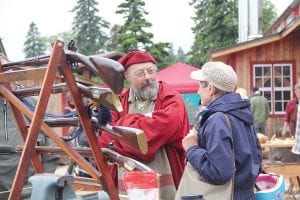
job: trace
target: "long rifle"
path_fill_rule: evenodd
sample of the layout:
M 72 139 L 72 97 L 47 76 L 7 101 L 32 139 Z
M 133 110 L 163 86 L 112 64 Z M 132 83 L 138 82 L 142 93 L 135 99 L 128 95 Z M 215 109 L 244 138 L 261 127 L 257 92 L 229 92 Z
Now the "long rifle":
M 13 66 L 17 67 L 22 66 L 39 66 L 45 64 L 47 64 L 49 61 L 50 55 L 41 55 L 43 56 L 38 56 L 22 60 L 23 61 L 9 62 L 2 64 L 2 67 L 7 70 L 8 69 L 13 68 Z
M 120 112 L 122 111 L 122 106 L 119 99 L 117 95 L 112 92 L 110 88 L 103 88 L 95 86 L 86 86 L 82 84 L 78 83 L 77 84 L 77 85 L 81 94 L 86 97 L 91 99 L 96 103 L 117 111 Z M 13 92 L 17 97 L 22 98 L 30 96 L 38 96 L 41 90 L 41 87 L 33 87 L 31 88 L 23 88 L 15 90 Z M 68 91 L 69 89 L 66 84 L 67 83 L 61 83 L 53 85 L 51 93 L 53 94 Z
M 115 137 L 120 141 L 127 144 L 128 145 L 144 154 L 148 153 L 148 145 L 147 141 L 146 136 L 143 130 L 135 128 L 128 127 L 122 126 L 113 126 L 107 125 L 105 126 L 97 126 L 97 127 Z M 71 118 L 51 118 L 43 119 L 45 120 L 43 121 L 51 127 L 72 126 L 78 126 L 80 122 L 78 118 L 77 117 L 73 117 Z
M 88 57 L 82 54 L 75 52 L 66 50 L 65 53 L 67 57 L 70 62 L 69 65 L 73 65 L 70 63 L 75 62 L 81 63 L 87 67 L 91 71 L 96 75 L 100 77 L 111 89 L 114 93 L 118 94 L 122 92 L 124 84 L 124 67 L 119 63 L 111 59 L 99 56 L 92 56 Z M 26 59 L 21 61 L 13 62 L 9 62 L 2 65 L 5 71 L 9 69 L 16 65 L 17 67 L 24 66 L 37 66 L 42 64 L 46 64 L 49 60 L 50 56 L 42 56 Z
M 122 155 L 110 149 L 106 148 L 101 148 L 102 151 L 106 157 L 107 160 L 111 162 L 115 162 L 122 166 L 123 167 L 128 171 L 152 171 L 152 169 L 144 164 L 138 161 L 128 157 Z M 64 151 L 59 147 L 38 146 L 37 147 L 36 145 L 35 150 L 40 153 L 57 154 L 64 154 Z M 91 149 L 86 147 L 82 148 L 83 147 L 80 148 L 76 147 L 78 148 L 73 148 L 84 157 L 92 157 Z M 16 153 L 21 153 L 23 149 L 21 146 L 17 146 L 15 150 Z

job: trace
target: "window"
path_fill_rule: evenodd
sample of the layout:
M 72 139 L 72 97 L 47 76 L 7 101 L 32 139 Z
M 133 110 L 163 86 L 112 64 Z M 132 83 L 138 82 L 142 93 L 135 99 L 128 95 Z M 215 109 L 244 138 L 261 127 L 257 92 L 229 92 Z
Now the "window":
M 282 63 L 278 64 L 253 64 L 253 86 L 258 88 L 262 91 L 262 95 L 268 99 L 271 111 L 271 114 L 284 114 L 286 105 L 288 101 L 292 98 L 293 92 L 292 94 L 293 89 L 292 64 L 290 63 Z

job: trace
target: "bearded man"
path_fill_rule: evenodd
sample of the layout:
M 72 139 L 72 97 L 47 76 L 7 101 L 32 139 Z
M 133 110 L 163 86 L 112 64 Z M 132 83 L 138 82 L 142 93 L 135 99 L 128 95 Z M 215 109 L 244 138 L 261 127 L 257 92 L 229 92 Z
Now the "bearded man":
M 145 155 L 139 152 L 127 145 L 118 141 L 114 137 L 104 133 L 99 138 L 100 147 L 106 147 L 110 144 L 114 144 L 113 149 L 122 154 L 140 161 L 159 173 L 161 175 L 159 179 L 160 199 L 174 199 L 177 187 L 179 183 L 184 167 L 185 154 L 182 145 L 182 140 L 189 130 L 189 125 L 187 112 L 182 98 L 178 92 L 172 90 L 166 83 L 157 80 L 156 72 L 157 68 L 155 59 L 149 53 L 141 51 L 132 51 L 118 60 L 125 67 L 125 77 L 130 84 L 130 88 L 124 91 L 119 97 L 123 107 L 123 111 L 118 113 L 113 111 L 112 116 L 112 125 L 126 126 L 141 129 L 145 132 L 148 144 L 148 151 Z M 119 184 L 119 192 L 123 189 L 121 184 Z

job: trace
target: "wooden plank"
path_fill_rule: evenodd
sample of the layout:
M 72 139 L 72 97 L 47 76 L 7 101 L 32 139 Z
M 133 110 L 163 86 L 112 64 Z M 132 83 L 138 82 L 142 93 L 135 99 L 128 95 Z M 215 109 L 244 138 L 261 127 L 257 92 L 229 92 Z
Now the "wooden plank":
M 263 148 L 267 147 L 274 148 L 279 148 L 288 147 L 292 147 L 295 141 L 293 140 L 288 140 L 290 141 L 281 142 L 267 141 L 266 143 L 262 143 L 261 146 Z
M 41 67 L 39 68 L 27 69 L 15 71 L 7 71 L 0 73 L 0 81 L 1 83 L 6 82 L 10 82 L 28 80 L 38 80 L 43 79 L 46 71 L 47 67 Z
M 263 164 L 263 170 L 269 173 L 273 172 L 273 173 L 277 174 L 282 175 L 286 178 L 298 176 L 300 176 L 300 164 L 294 163 L 288 163 L 274 164 L 270 164 L 267 163 Z

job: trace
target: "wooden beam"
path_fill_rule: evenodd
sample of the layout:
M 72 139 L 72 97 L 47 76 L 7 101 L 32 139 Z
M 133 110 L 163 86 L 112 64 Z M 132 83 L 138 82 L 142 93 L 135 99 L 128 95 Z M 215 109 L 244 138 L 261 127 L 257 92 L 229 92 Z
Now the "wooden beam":
M 0 73 L 0 83 L 6 82 L 10 82 L 28 80 L 39 80 L 43 79 L 46 71 L 47 67 L 39 67 L 41 68 L 36 68 L 20 70 L 16 71 L 7 71 Z

